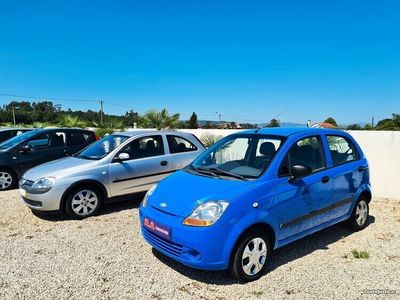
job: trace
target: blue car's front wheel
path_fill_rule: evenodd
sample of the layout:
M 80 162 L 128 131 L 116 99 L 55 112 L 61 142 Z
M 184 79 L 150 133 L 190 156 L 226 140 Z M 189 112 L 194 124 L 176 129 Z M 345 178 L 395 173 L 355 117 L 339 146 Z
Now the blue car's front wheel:
M 267 234 L 261 230 L 257 229 L 254 229 L 245 234 L 239 241 L 232 254 L 232 258 L 229 269 L 231 274 L 240 281 L 245 282 L 256 280 L 264 274 L 268 260 L 271 251 L 269 239 Z

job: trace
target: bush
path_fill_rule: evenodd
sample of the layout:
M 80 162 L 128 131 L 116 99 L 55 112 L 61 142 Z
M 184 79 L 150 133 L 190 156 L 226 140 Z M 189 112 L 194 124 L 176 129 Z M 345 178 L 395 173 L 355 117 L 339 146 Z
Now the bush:
M 211 146 L 224 137 L 220 135 L 215 135 L 208 132 L 205 133 L 200 136 L 200 140 L 204 145 L 207 148 Z

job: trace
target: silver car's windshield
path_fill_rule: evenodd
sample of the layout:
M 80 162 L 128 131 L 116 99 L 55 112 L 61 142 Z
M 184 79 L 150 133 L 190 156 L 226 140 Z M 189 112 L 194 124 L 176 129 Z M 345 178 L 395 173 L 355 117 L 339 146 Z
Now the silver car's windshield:
M 88 147 L 78 154 L 76 156 L 77 158 L 96 160 L 100 159 L 104 157 L 119 146 L 129 138 L 129 137 L 122 135 L 110 135 L 105 137 L 94 143 Z
M 18 135 L 0 144 L 0 149 L 7 149 L 13 147 L 18 144 L 27 139 L 37 134 L 39 132 L 34 130 L 33 131 L 29 131 Z
M 259 177 L 267 167 L 283 143 L 284 138 L 277 136 L 254 134 L 230 135 L 217 143 L 202 154 L 186 169 L 190 171 L 212 176 L 230 177 L 238 179 L 245 180 Z

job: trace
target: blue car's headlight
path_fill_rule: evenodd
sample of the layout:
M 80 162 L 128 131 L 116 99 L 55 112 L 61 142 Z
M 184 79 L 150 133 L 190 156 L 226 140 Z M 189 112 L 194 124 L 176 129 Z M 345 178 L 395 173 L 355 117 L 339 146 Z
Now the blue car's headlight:
M 142 206 L 143 208 L 146 207 L 148 199 L 153 193 L 155 190 L 157 186 L 157 184 L 155 184 L 155 185 L 151 187 L 151 189 L 147 191 L 146 195 L 144 197 L 142 202 Z
M 211 225 L 217 221 L 221 216 L 228 206 L 230 204 L 226 201 L 208 201 L 197 206 L 193 211 L 183 222 L 184 225 L 195 226 L 207 226 Z
M 45 177 L 37 180 L 32 184 L 30 188 L 31 192 L 36 193 L 44 193 L 48 191 L 53 187 L 55 182 L 55 178 L 53 177 Z

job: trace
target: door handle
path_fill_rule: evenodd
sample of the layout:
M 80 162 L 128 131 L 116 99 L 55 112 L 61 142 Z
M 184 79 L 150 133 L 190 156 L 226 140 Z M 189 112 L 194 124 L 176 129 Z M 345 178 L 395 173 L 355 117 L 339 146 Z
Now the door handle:
M 361 165 L 358 169 L 358 172 L 363 172 L 364 169 Z
M 167 166 L 168 164 L 168 162 L 164 160 L 165 161 L 161 161 L 160 164 L 162 166 Z
M 329 182 L 330 179 L 329 176 L 326 176 L 322 177 L 321 181 L 322 183 L 326 183 Z

